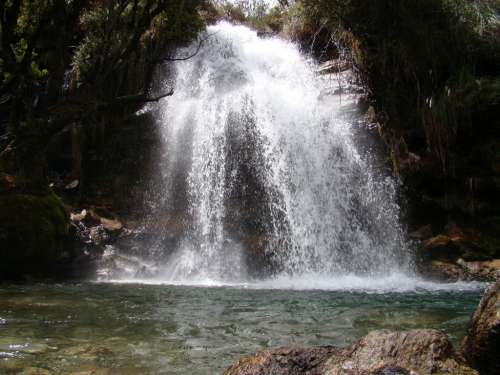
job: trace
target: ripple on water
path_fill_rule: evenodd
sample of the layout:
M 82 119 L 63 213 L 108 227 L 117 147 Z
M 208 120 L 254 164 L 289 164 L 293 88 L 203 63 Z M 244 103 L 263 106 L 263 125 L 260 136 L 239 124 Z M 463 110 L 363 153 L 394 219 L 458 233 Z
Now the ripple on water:
M 374 329 L 386 328 L 390 329 L 435 328 L 445 330 L 456 344 L 464 333 L 467 322 L 480 297 L 481 290 L 478 284 L 464 289 L 461 285 L 426 288 L 415 288 L 406 292 L 371 292 L 351 290 L 306 290 L 270 288 L 266 285 L 238 287 L 194 287 L 188 286 L 84 283 L 80 284 L 26 286 L 4 285 L 0 288 L 0 315 L 5 322 L 0 328 L 0 373 L 16 368 L 37 367 L 57 373 L 69 373 L 77 371 L 92 371 L 113 374 L 202 374 L 221 373 L 223 369 L 243 355 L 270 347 L 293 345 L 346 345 Z M 47 295 L 67 302 L 51 306 L 32 302 L 46 300 Z M 24 304 L 14 297 L 19 293 L 25 295 Z

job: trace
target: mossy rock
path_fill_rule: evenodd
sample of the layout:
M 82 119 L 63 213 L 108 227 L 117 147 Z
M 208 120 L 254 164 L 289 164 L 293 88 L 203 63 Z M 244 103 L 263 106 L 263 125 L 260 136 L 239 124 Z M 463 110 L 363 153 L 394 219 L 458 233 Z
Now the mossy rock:
M 0 195 L 0 254 L 2 261 L 0 265 L 0 279 L 5 278 L 20 277 L 26 274 L 44 274 L 62 261 L 66 254 L 65 249 L 69 235 L 69 222 L 63 204 L 54 193 L 50 192 L 40 196 L 24 194 L 12 194 Z

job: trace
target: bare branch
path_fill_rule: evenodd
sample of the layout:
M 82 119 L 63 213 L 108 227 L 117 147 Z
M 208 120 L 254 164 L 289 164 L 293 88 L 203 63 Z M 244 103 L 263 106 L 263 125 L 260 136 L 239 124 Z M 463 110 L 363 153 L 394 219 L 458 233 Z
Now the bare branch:
M 129 104 L 138 103 L 157 102 L 161 99 L 173 95 L 174 93 L 173 89 L 155 97 L 149 97 L 147 93 L 136 94 L 118 97 L 114 99 L 110 102 L 103 105 L 105 106 L 112 106 Z
M 173 62 L 176 61 L 184 61 L 188 60 L 192 58 L 198 54 L 202 47 L 204 42 L 210 38 L 212 36 L 218 33 L 218 31 L 216 32 L 208 35 L 204 38 L 200 40 L 196 49 L 195 52 L 188 56 L 184 57 L 164 57 L 154 62 L 156 63 Z

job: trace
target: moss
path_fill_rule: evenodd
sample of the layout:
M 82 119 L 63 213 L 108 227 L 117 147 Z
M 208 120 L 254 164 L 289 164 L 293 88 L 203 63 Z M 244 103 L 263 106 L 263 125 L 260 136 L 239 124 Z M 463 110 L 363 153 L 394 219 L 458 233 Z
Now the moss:
M 41 272 L 45 269 L 50 268 L 60 261 L 65 250 L 64 245 L 69 233 L 69 223 L 62 203 L 55 193 L 51 192 L 40 196 L 24 194 L 8 194 L 0 196 L 0 243 L 2 262 L 0 269 L 12 275 L 24 273 Z

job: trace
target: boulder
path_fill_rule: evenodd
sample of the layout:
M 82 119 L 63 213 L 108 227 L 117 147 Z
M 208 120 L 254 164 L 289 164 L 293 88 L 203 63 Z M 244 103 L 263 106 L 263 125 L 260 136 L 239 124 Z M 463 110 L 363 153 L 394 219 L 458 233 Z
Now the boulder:
M 495 259 L 487 261 L 477 261 L 467 262 L 462 259 L 457 260 L 457 264 L 467 270 L 472 279 L 477 280 L 488 281 L 493 282 L 500 279 L 500 259 Z
M 445 230 L 446 234 L 450 239 L 453 242 L 463 241 L 466 237 L 463 229 L 458 226 L 457 224 L 453 223 L 449 223 L 445 226 Z
M 339 356 L 333 356 L 325 362 L 322 374 L 327 375 L 333 375 L 350 374 L 354 375 L 369 374 L 413 374 L 417 375 L 432 374 L 477 375 L 476 371 L 467 366 L 464 362 L 455 352 L 447 336 L 441 331 L 426 329 L 403 332 L 395 332 L 383 330 L 373 331 L 346 350 Z
M 298 375 L 302 374 L 317 375 L 322 374 L 320 367 L 327 359 L 333 355 L 339 354 L 342 350 L 332 347 L 327 347 L 307 348 L 300 348 L 296 347 L 288 348 L 281 348 L 260 352 L 254 355 L 241 358 L 238 362 L 226 370 L 224 375 Z
M 39 195 L 11 193 L 0 195 L 0 255 L 2 260 L 0 264 L 0 279 L 15 278 L 22 278 L 26 275 L 49 274 L 62 262 L 71 256 L 70 252 L 69 218 L 61 201 L 54 193 L 49 191 Z
M 423 246 L 427 249 L 434 249 L 438 248 L 447 247 L 450 243 L 451 242 L 451 238 L 445 235 L 441 234 L 426 240 Z
M 462 354 L 471 366 L 479 371 L 481 375 L 495 375 L 500 374 L 500 281 L 498 281 L 487 289 L 469 323 L 466 335 L 462 343 L 461 350 Z
M 421 240 L 423 241 L 428 239 L 433 236 L 432 235 L 432 229 L 431 225 L 425 225 L 410 233 L 409 237 L 416 240 Z
M 418 265 L 418 272 L 423 276 L 428 279 L 443 282 L 471 281 L 474 277 L 469 273 L 468 269 L 460 264 L 453 263 L 453 262 L 437 260 L 431 260 L 433 261 L 421 262 Z
M 89 210 L 91 219 L 95 222 L 99 224 L 108 232 L 118 232 L 123 229 L 123 225 L 120 220 L 117 219 L 116 216 L 104 208 L 98 208 L 94 207 Z
M 87 212 L 84 208 L 80 213 L 70 213 L 70 219 L 72 222 L 76 222 L 83 221 L 85 218 L 87 214 Z
M 395 332 L 383 330 L 372 332 L 346 349 L 330 347 L 322 347 L 310 349 L 304 348 L 284 348 L 266 351 L 244 358 L 226 370 L 225 375 L 271 375 L 291 374 L 328 375 L 411 375 L 438 374 L 471 375 L 479 375 L 476 371 L 466 365 L 464 361 L 454 350 L 450 341 L 444 333 L 434 330 L 415 330 L 404 332 Z
M 119 220 L 115 219 L 111 219 L 101 218 L 101 223 L 105 230 L 109 232 L 113 232 L 120 231 L 123 227 L 123 225 Z

